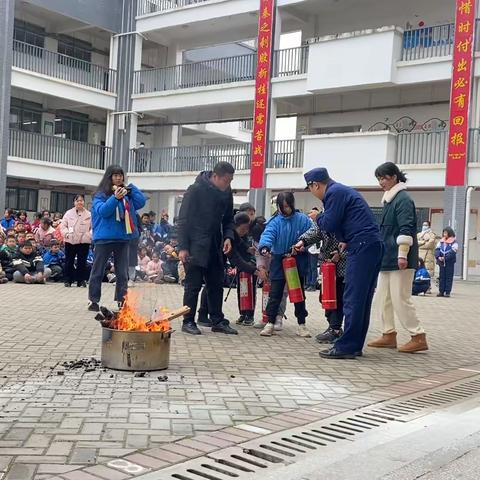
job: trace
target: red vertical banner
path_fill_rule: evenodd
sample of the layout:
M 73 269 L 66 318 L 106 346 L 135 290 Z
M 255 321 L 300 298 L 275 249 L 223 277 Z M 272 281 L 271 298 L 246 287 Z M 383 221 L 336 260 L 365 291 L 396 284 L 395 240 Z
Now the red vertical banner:
M 471 93 L 475 22 L 475 6 L 476 0 L 456 0 L 456 14 L 453 53 L 453 62 L 450 107 L 449 132 L 446 177 L 446 186 L 464 186 L 466 181 L 466 174 L 468 154 L 469 120 L 469 109 Z
M 269 138 L 269 126 L 271 81 L 273 61 L 273 54 L 275 15 L 275 0 L 260 0 L 258 32 L 257 58 L 253 126 L 251 160 L 250 187 L 252 189 L 265 187 L 265 170 L 268 156 Z

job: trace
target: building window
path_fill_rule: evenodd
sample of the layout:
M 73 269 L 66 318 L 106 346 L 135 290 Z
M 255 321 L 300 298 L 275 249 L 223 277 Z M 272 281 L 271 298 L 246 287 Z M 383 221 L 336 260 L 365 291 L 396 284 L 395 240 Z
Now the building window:
M 14 26 L 14 40 L 43 49 L 45 40 L 45 31 L 41 27 L 22 21 L 15 19 Z M 14 43 L 14 49 L 18 51 L 23 51 L 26 53 L 33 54 L 41 56 L 42 52 L 37 49 L 30 49 Z
M 38 191 L 36 190 L 25 188 L 7 187 L 6 192 L 6 204 L 7 208 L 11 208 L 15 210 L 25 210 L 31 212 L 37 211 L 38 199 Z
M 19 99 L 13 98 L 11 100 L 10 115 L 10 121 L 9 126 L 13 129 L 37 133 L 41 133 L 42 129 L 42 105 L 31 102 L 24 101 Z
M 88 115 L 77 114 L 76 112 L 57 112 L 55 120 L 55 136 L 67 139 L 84 142 L 88 142 Z
M 70 209 L 74 206 L 74 200 L 77 194 L 66 193 L 62 192 L 51 192 L 50 201 L 50 210 L 53 212 L 58 212 L 63 213 Z
M 71 58 L 67 58 L 59 55 L 58 62 L 73 68 L 81 69 L 86 71 L 90 71 L 91 56 L 92 50 L 92 45 L 86 42 L 67 36 L 61 35 L 58 40 L 58 53 Z

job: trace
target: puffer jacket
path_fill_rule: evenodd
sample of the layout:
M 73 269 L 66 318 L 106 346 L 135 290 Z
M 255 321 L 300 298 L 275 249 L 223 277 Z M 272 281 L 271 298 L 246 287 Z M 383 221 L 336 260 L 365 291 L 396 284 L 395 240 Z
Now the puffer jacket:
M 435 257 L 439 266 L 444 266 L 448 264 L 456 263 L 457 252 L 459 247 L 455 237 L 451 237 L 447 238 L 443 238 L 439 241 L 435 250 Z M 445 260 L 440 260 L 441 257 Z
M 65 213 L 61 221 L 60 230 L 65 242 L 73 245 L 80 244 L 90 244 L 92 241 L 92 236 L 91 213 L 85 209 L 79 213 L 76 208 L 72 208 Z

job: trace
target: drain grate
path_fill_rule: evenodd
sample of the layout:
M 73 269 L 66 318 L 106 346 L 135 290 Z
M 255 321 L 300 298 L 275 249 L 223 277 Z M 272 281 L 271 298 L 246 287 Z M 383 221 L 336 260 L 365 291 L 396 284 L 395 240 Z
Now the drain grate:
M 389 401 L 342 414 L 304 426 L 265 436 L 259 439 L 246 442 L 238 446 L 220 450 L 162 471 L 162 478 L 182 480 L 224 480 L 261 478 L 261 472 L 276 466 L 294 463 L 298 457 L 320 450 L 326 450 L 340 443 L 353 442 L 376 429 L 382 429 L 392 423 L 407 422 L 426 414 L 440 407 L 464 400 L 480 392 L 480 377 L 473 380 L 461 381 L 446 387 L 436 387 L 420 395 L 404 397 L 400 400 Z

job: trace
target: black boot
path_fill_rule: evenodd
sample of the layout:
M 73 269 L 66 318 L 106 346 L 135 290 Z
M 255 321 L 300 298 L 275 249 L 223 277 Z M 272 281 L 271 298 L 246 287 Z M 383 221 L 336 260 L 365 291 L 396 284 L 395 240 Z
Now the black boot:
M 193 335 L 201 335 L 202 333 L 198 328 L 195 322 L 194 321 L 190 321 L 185 323 L 182 325 L 182 332 Z

